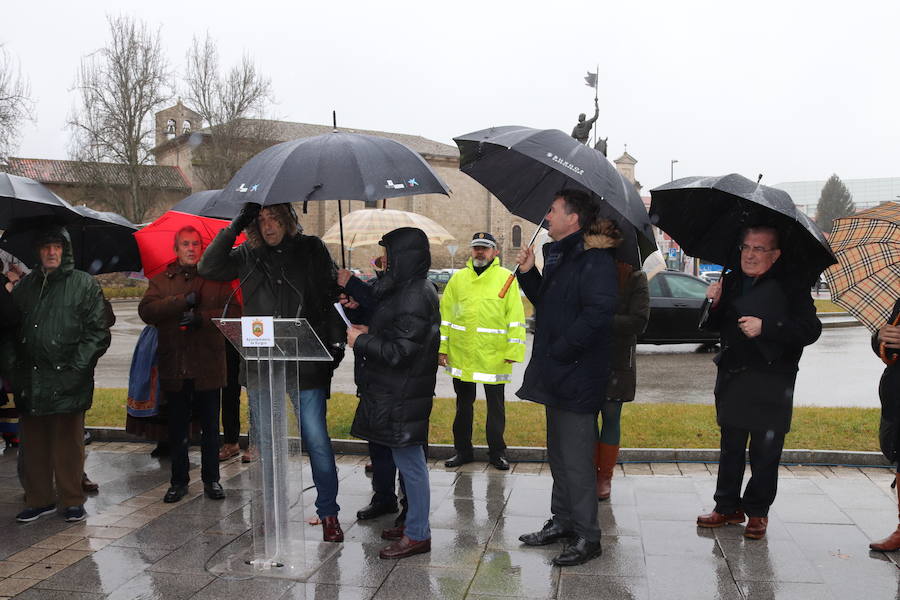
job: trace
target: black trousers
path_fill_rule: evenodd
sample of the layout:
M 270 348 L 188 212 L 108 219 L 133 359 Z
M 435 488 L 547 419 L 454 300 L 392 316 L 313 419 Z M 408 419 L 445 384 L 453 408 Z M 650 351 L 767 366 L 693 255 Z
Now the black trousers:
M 456 406 L 456 413 L 453 424 L 454 444 L 457 454 L 466 458 L 471 458 L 473 454 L 472 436 L 474 412 L 474 403 L 476 396 L 476 384 L 472 382 L 465 382 L 453 377 L 453 385 L 457 397 Z M 483 384 L 486 396 L 487 406 L 486 435 L 490 455 L 492 458 L 504 455 L 506 447 L 504 439 L 505 423 L 504 384 Z
M 714 495 L 716 513 L 727 514 L 742 508 L 749 517 L 766 517 L 777 492 L 778 468 L 786 434 L 770 431 L 753 431 L 726 426 L 722 426 L 721 431 L 720 446 L 721 450 L 716 490 Z M 745 454 L 748 438 L 751 475 L 742 497 L 741 492 L 742 481 L 746 465 Z
M 226 348 L 227 386 L 221 390 L 221 417 L 223 433 L 223 442 L 227 444 L 235 444 L 239 442 L 240 430 L 240 399 L 241 387 L 239 381 L 239 374 L 241 358 L 239 353 L 231 344 L 227 343 Z
M 592 413 L 577 413 L 547 406 L 546 410 L 548 459 L 553 479 L 551 510 L 555 522 L 591 542 L 600 540 L 601 533 L 598 523 L 598 505 L 596 493 L 596 467 L 594 461 L 595 443 L 598 437 L 596 416 Z
M 165 392 L 168 406 L 169 428 L 169 441 L 171 448 L 172 472 L 171 485 L 189 485 L 189 462 L 188 458 L 189 432 L 192 414 L 198 414 L 201 428 L 201 478 L 205 484 L 219 481 L 219 470 L 218 451 L 219 445 L 218 434 L 220 389 L 199 391 L 194 389 L 194 380 L 184 380 L 182 389 L 177 392 Z

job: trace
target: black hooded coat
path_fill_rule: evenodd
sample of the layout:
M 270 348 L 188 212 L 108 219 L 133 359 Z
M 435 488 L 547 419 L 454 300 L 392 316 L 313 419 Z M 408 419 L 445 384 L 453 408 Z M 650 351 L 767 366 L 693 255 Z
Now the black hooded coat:
M 388 265 L 385 274 L 373 287 L 374 298 L 377 303 L 369 321 L 369 332 L 358 337 L 353 348 L 356 359 L 356 382 L 360 400 L 351 429 L 351 435 L 392 448 L 427 444 L 429 419 L 432 407 L 438 362 L 440 313 L 438 297 L 435 287 L 426 277 L 431 262 L 428 239 L 421 230 L 414 228 L 400 228 L 386 234 L 380 243 L 386 248 Z

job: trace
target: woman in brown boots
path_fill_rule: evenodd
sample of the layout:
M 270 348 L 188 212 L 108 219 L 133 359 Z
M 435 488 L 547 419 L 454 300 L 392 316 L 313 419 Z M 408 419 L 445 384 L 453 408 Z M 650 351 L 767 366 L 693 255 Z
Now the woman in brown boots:
M 900 493 L 900 464 L 898 454 L 900 447 L 900 359 L 900 326 L 896 325 L 900 311 L 900 300 L 896 300 L 888 324 L 881 328 L 872 338 L 872 348 L 887 365 L 882 376 L 879 387 L 879 394 L 882 406 L 881 447 L 884 454 L 891 462 L 898 462 L 896 478 L 897 489 Z M 900 524 L 897 529 L 887 537 L 868 545 L 873 550 L 887 552 L 900 550 Z
M 648 279 L 645 273 L 629 264 L 617 260 L 619 298 L 613 325 L 611 364 L 611 372 L 607 390 L 607 398 L 601 409 L 602 424 L 595 450 L 595 462 L 597 466 L 597 498 L 602 501 L 609 499 L 611 492 L 611 482 L 618 455 L 621 433 L 620 422 L 623 402 L 634 401 L 636 384 L 635 351 L 638 334 L 643 332 L 649 320 L 650 306 Z

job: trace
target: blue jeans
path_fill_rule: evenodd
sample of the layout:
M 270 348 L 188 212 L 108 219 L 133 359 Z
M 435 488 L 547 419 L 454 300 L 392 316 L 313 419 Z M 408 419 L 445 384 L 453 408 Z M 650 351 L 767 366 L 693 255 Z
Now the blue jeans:
M 429 523 L 430 501 L 430 492 L 429 475 L 426 463 L 424 449 L 421 445 L 398 448 L 391 448 L 394 461 L 404 480 L 406 497 L 408 501 L 408 511 L 405 523 L 405 535 L 416 542 L 432 538 Z
M 334 454 L 327 428 L 326 417 L 326 389 L 321 389 L 300 390 L 294 389 L 289 392 L 291 401 L 300 426 L 300 434 L 308 453 L 314 484 L 317 490 L 316 506 L 318 517 L 337 516 L 340 508 L 336 501 L 338 490 L 338 480 Z M 248 391 L 250 398 L 250 418 L 251 428 L 255 427 L 255 394 Z M 254 429 L 257 437 L 260 433 Z

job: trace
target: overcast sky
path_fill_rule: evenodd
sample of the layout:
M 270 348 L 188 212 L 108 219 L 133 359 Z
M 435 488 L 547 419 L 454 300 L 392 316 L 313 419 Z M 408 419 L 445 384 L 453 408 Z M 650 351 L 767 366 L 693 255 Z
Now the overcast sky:
M 417 134 L 447 143 L 456 135 L 494 125 L 514 124 L 571 131 L 579 112 L 593 112 L 593 91 L 584 85 L 582 77 L 599 63 L 600 101 L 599 133 L 608 139 L 611 160 L 625 149 L 638 160 L 637 175 L 646 190 L 669 180 L 671 159 L 677 159 L 675 177 L 738 172 L 752 178 L 763 172 L 763 183 L 826 178 L 834 171 L 844 179 L 900 176 L 897 151 L 900 138 L 900 3 L 857 1 L 627 1 L 516 2 L 456 0 L 442 2 L 348 1 L 247 2 L 184 0 L 60 2 L 4 0 L 0 41 L 20 62 L 36 101 L 36 123 L 25 125 L 16 156 L 66 159 L 69 134 L 64 125 L 75 99 L 71 89 L 81 57 L 103 46 L 108 38 L 106 15 L 126 12 L 159 28 L 173 68 L 181 73 L 192 36 L 209 33 L 218 41 L 223 63 L 230 64 L 247 50 L 272 80 L 276 101 L 272 116 L 286 120 L 327 124 L 335 108 L 340 125 Z

